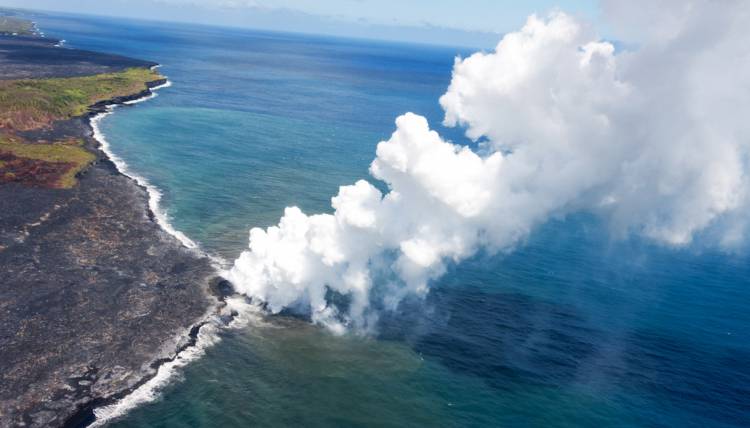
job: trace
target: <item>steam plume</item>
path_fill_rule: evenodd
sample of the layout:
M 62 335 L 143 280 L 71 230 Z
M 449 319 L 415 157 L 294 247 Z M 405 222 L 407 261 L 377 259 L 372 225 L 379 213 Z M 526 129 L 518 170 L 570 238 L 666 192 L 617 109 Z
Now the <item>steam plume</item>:
M 534 227 L 553 215 L 585 210 L 610 218 L 615 233 L 635 233 L 669 245 L 687 245 L 699 232 L 716 228 L 719 245 L 735 245 L 745 238 L 750 182 L 748 165 L 750 146 L 750 42 L 743 28 L 750 17 L 748 1 L 658 1 L 640 5 L 623 2 L 604 3 L 609 24 L 637 47 L 617 53 L 613 45 L 596 37 L 584 23 L 559 11 L 543 19 L 532 15 L 520 31 L 507 34 L 492 53 L 478 53 L 455 62 L 452 81 L 440 102 L 445 111 L 445 125 L 464 126 L 470 139 L 484 139 L 489 154 L 484 156 L 441 139 L 423 117 L 409 113 L 398 118 L 392 138 L 379 144 L 369 172 L 389 185 L 385 195 L 365 180 L 343 187 L 332 200 L 333 214 L 306 215 L 295 207 L 287 208 L 278 226 L 251 230 L 249 247 L 226 274 L 238 291 L 265 302 L 273 313 L 295 304 L 309 308 L 314 320 L 340 331 L 349 323 L 362 328 L 372 324 L 371 304 L 393 308 L 406 294 L 425 294 L 431 281 L 445 272 L 446 263 L 459 262 L 482 248 L 492 251 L 512 249 Z M 349 297 L 348 306 L 330 303 L 330 291 Z

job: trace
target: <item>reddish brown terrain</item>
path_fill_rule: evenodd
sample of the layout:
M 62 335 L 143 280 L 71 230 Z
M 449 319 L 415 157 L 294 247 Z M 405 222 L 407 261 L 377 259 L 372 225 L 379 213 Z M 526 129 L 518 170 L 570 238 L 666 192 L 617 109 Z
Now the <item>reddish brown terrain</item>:
M 16 156 L 13 153 L 0 151 L 0 183 L 20 183 L 29 186 L 36 186 L 53 188 L 57 187 L 61 177 L 76 167 L 76 164 L 71 162 L 52 162 L 35 160 Z

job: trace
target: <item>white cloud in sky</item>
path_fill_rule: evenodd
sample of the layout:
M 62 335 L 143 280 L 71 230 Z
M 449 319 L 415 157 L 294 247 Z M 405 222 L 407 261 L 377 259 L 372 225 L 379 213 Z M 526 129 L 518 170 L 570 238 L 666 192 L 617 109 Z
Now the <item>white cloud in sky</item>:
M 622 40 L 637 42 L 637 49 L 619 53 L 579 19 L 563 13 L 530 17 L 521 30 L 505 35 L 494 51 L 456 60 L 450 86 L 441 100 L 447 126 L 465 126 L 468 137 L 486 139 L 491 154 L 483 156 L 443 140 L 420 115 L 406 114 L 398 118 L 392 138 L 379 144 L 370 170 L 373 177 L 389 184 L 385 195 L 366 181 L 343 187 L 332 201 L 334 213 L 308 216 L 296 208 L 288 208 L 278 226 L 250 231 L 250 246 L 226 274 L 239 291 L 267 303 L 273 313 L 294 305 L 308 307 L 314 320 L 341 332 L 346 326 L 371 327 L 375 314 L 370 305 L 393 307 L 407 294 L 425 295 L 431 281 L 443 274 L 447 263 L 459 262 L 483 248 L 491 251 L 510 250 L 550 216 L 586 210 L 608 218 L 617 232 L 638 234 L 670 246 L 688 245 L 698 233 L 715 228 L 720 246 L 733 246 L 746 238 L 750 195 L 750 99 L 750 44 L 744 27 L 750 18 L 750 3 L 741 0 L 698 1 L 608 2 L 604 8 L 613 27 L 623 34 Z M 327 288 L 352 298 L 349 309 L 338 308 L 326 299 Z

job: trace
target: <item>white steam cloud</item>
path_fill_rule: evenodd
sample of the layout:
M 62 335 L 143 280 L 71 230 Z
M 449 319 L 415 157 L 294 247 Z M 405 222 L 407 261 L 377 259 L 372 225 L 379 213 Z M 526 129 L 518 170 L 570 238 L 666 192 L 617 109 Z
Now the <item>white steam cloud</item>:
M 366 327 L 372 323 L 371 304 L 393 308 L 407 294 L 425 294 L 431 281 L 444 273 L 447 263 L 458 262 L 483 249 L 497 251 L 509 249 L 550 216 L 584 209 L 608 217 L 618 233 L 637 233 L 670 245 L 686 245 L 700 232 L 716 228 L 720 246 L 737 244 L 745 237 L 750 187 L 750 40 L 744 27 L 750 20 L 750 1 L 699 1 L 613 2 L 603 5 L 611 26 L 636 47 L 619 52 L 577 19 L 559 12 L 542 19 L 532 15 L 520 31 L 505 35 L 492 53 L 478 53 L 455 62 L 452 82 L 440 102 L 445 111 L 445 125 L 465 126 L 470 139 L 484 139 L 489 154 L 484 156 L 441 139 L 423 117 L 409 113 L 398 118 L 392 138 L 380 143 L 370 169 L 372 176 L 387 183 L 389 192 L 384 195 L 366 180 L 342 188 L 332 200 L 333 214 L 306 215 L 297 208 L 287 208 L 278 226 L 251 230 L 249 247 L 226 274 L 238 291 L 265 302 L 273 313 L 293 305 L 308 307 L 313 319 L 339 331 L 347 325 Z M 345 306 L 331 303 L 330 290 L 349 298 Z

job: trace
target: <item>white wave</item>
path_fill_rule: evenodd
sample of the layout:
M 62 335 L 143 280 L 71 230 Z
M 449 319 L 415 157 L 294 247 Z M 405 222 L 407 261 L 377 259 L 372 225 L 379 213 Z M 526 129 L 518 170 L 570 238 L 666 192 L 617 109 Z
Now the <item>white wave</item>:
M 168 80 L 166 82 L 160 85 L 156 86 L 150 89 L 153 91 L 164 88 L 167 88 L 172 86 L 172 82 Z
M 227 328 L 236 329 L 240 329 L 250 325 L 258 327 L 272 327 L 273 325 L 264 321 L 264 316 L 268 313 L 262 306 L 260 302 L 255 301 L 251 301 L 244 296 L 236 295 L 225 298 L 226 307 L 222 310 L 227 314 L 233 314 L 232 320 L 227 326 Z
M 155 376 L 129 394 L 113 404 L 94 409 L 95 420 L 91 426 L 101 426 L 114 419 L 122 416 L 137 406 L 153 401 L 158 398 L 161 390 L 170 383 L 180 368 L 204 355 L 206 349 L 219 342 L 218 330 L 223 326 L 215 317 L 202 327 L 197 337 L 195 345 L 187 348 L 175 356 L 175 359 L 160 366 Z M 104 118 L 112 114 L 118 105 L 107 106 L 106 112 L 95 115 L 90 121 L 94 138 L 99 142 L 101 149 L 115 165 L 119 172 L 132 179 L 147 190 L 149 208 L 153 213 L 160 227 L 168 233 L 178 239 L 185 247 L 199 251 L 199 246 L 182 232 L 172 226 L 166 213 L 160 206 L 162 192 L 145 178 L 131 171 L 127 163 L 113 152 L 99 125 Z M 251 314 L 261 310 L 251 305 L 242 305 L 239 300 L 227 305 L 225 311 L 239 313 L 227 327 L 238 328 L 246 325 L 250 322 L 259 320 L 259 315 Z M 136 104 L 157 97 L 156 90 L 171 86 L 171 81 L 150 89 L 152 94 L 123 104 L 129 105 Z M 218 271 L 228 263 L 220 257 L 201 252 L 211 260 Z
M 172 383 L 175 379 L 179 379 L 180 369 L 205 355 L 206 350 L 220 342 L 219 332 L 223 329 L 240 329 L 249 325 L 269 327 L 263 320 L 264 310 L 257 304 L 252 303 L 243 297 L 231 297 L 226 300 L 226 305 L 222 311 L 223 315 L 234 314 L 232 321 L 227 325 L 221 322 L 218 317 L 214 317 L 200 329 L 194 346 L 189 347 L 176 355 L 175 359 L 160 366 L 155 376 L 126 396 L 112 404 L 94 409 L 95 420 L 89 427 L 99 427 L 123 416 L 138 406 L 152 402 L 158 399 L 165 387 Z
M 152 92 L 148 95 L 134 100 L 127 101 L 122 104 L 127 105 L 132 105 L 144 102 L 152 99 L 157 97 L 158 93 L 154 91 L 164 88 L 172 87 L 171 81 L 167 80 L 166 82 L 160 85 L 150 88 Z
M 216 334 L 219 328 L 215 323 L 210 323 L 203 326 L 198 333 L 195 345 L 187 348 L 181 352 L 172 360 L 160 366 L 155 376 L 126 396 L 112 404 L 94 409 L 95 420 L 89 427 L 98 427 L 124 415 L 129 411 L 140 405 L 155 401 L 164 387 L 168 385 L 181 368 L 204 355 L 206 350 L 220 341 L 220 337 Z
M 162 192 L 145 178 L 131 171 L 127 163 L 112 151 L 109 143 L 101 131 L 99 124 L 104 118 L 113 113 L 116 106 L 109 106 L 106 112 L 98 114 L 91 119 L 91 124 L 93 131 L 94 137 L 99 143 L 102 150 L 116 166 L 119 172 L 134 180 L 138 184 L 146 189 L 149 197 L 149 208 L 154 215 L 159 226 L 168 233 L 176 238 L 186 247 L 192 249 L 198 249 L 198 245 L 182 232 L 176 229 L 170 224 L 168 216 L 160 207 L 160 203 L 162 196 Z
M 122 103 L 122 104 L 127 105 L 132 105 L 141 103 L 152 99 L 157 97 L 158 95 L 157 93 L 153 92 L 147 96 L 133 100 L 127 101 Z
M 167 213 L 161 207 L 160 203 L 163 195 L 160 189 L 150 183 L 148 179 L 134 172 L 124 160 L 112 151 L 110 143 L 101 131 L 100 124 L 104 118 L 112 114 L 119 105 L 112 105 L 107 107 L 105 112 L 96 115 L 90 120 L 94 138 L 99 142 L 101 149 L 114 164 L 119 172 L 132 179 L 139 185 L 146 189 L 148 196 L 148 205 L 158 224 L 162 229 L 180 241 L 183 246 L 200 252 L 211 260 L 213 267 L 218 270 L 223 270 L 229 262 L 218 256 L 207 253 L 201 249 L 199 245 L 182 232 L 174 228 Z M 152 99 L 157 96 L 156 90 L 172 86 L 169 80 L 164 84 L 151 88 L 150 95 L 123 103 L 127 105 L 131 105 Z

